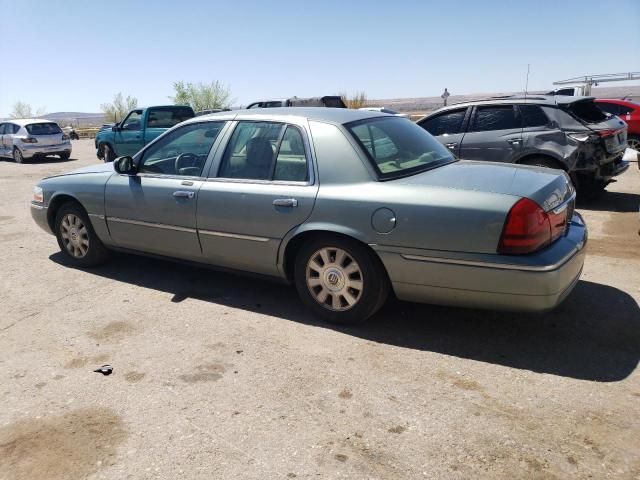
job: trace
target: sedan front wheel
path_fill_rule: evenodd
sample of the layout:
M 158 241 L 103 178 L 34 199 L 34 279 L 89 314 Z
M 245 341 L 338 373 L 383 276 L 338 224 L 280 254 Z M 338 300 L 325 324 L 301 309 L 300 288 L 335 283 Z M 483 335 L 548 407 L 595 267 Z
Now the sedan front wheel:
M 55 226 L 56 237 L 61 250 L 74 265 L 82 267 L 91 267 L 103 262 L 108 255 L 108 251 L 97 236 L 84 210 L 77 203 L 65 203 L 58 211 L 56 215 Z
M 296 256 L 295 275 L 296 288 L 303 302 L 319 316 L 333 323 L 345 324 L 362 322 L 374 314 L 385 302 L 389 289 L 389 282 L 383 266 L 375 254 L 354 240 L 341 237 L 326 237 L 322 236 L 304 244 Z

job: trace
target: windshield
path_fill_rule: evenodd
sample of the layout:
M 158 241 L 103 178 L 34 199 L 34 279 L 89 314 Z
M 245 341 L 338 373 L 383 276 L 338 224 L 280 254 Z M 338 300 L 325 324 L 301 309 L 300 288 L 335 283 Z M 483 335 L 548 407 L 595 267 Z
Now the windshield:
M 345 125 L 350 132 L 366 152 L 382 179 L 387 179 L 410 175 L 454 161 L 454 157 L 447 148 L 442 145 L 423 129 L 412 122 L 396 117 L 379 117 L 371 119 L 362 120 Z
M 25 127 L 30 135 L 46 135 L 61 134 L 62 132 L 59 126 L 55 123 L 36 123 L 28 125 Z

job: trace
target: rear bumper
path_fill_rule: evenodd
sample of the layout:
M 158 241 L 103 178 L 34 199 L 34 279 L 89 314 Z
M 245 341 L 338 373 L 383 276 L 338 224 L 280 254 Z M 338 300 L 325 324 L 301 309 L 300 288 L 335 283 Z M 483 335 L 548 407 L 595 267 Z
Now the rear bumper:
M 444 257 L 445 252 L 421 251 L 399 251 L 382 246 L 375 247 L 388 272 L 397 297 L 402 300 L 465 307 L 502 310 L 539 312 L 551 310 L 562 302 L 578 282 L 583 266 L 586 252 L 587 230 L 580 216 L 575 214 L 568 234 L 541 252 L 520 256 L 457 254 Z
M 72 147 L 70 143 L 65 143 L 56 145 L 44 146 L 35 144 L 31 145 L 27 144 L 21 145 L 20 150 L 22 153 L 24 159 L 33 158 L 34 156 L 53 155 L 70 154 L 72 150 Z

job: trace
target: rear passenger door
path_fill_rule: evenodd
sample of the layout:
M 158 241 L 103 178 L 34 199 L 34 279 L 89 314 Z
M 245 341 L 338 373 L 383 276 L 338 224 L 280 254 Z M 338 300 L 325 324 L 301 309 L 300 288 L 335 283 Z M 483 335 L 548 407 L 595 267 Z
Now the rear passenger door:
M 277 253 L 282 240 L 289 231 L 304 222 L 311 214 L 318 188 L 311 160 L 311 150 L 306 126 L 266 121 L 238 121 L 224 150 L 216 154 L 211 173 L 200 189 L 198 197 L 197 216 L 198 232 L 204 256 L 208 262 L 220 266 L 270 275 L 277 275 Z
M 540 106 L 529 104 L 521 104 L 517 106 L 523 126 L 522 132 L 523 146 L 521 156 L 532 154 L 540 153 L 541 149 L 548 150 L 544 143 L 551 142 L 562 142 L 565 137 L 563 133 L 556 128 L 552 129 L 550 125 L 550 121 Z
M 460 109 L 448 110 L 440 114 L 438 114 L 418 122 L 418 125 L 425 129 L 441 143 L 447 147 L 454 155 L 459 156 L 460 145 L 464 136 L 464 129 L 466 122 L 469 108 L 465 107 Z
M 523 144 L 521 120 L 515 105 L 499 105 L 474 106 L 469 128 L 463 138 L 460 150 L 460 158 L 464 159 L 511 163 L 515 162 L 519 156 Z

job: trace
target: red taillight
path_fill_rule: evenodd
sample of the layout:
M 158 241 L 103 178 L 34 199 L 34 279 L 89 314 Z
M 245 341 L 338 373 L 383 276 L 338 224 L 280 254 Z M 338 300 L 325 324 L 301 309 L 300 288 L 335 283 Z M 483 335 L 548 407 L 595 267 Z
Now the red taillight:
M 552 223 L 548 214 L 535 202 L 527 198 L 523 198 L 514 205 L 507 216 L 501 237 L 498 249 L 498 253 L 505 254 L 524 254 L 533 252 L 542 248 L 552 242 Z M 554 219 L 554 224 L 557 224 L 557 219 Z
M 23 137 L 21 141 L 24 143 L 37 143 L 37 139 L 32 137 L 25 137 L 24 139 Z

